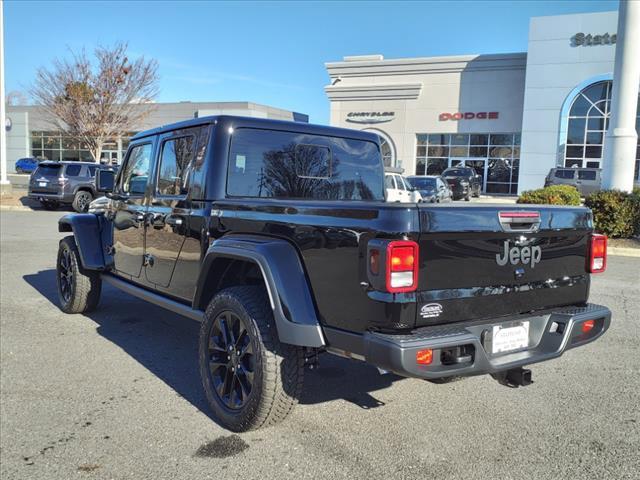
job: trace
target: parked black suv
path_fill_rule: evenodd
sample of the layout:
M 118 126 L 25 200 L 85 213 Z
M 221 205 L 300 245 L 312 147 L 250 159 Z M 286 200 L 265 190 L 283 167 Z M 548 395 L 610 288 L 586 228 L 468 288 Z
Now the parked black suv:
M 467 167 L 452 167 L 447 169 L 442 173 L 442 177 L 446 180 L 449 186 L 452 191 L 454 200 L 462 199 L 469 201 L 471 196 L 480 197 L 482 189 L 482 177 L 475 172 L 473 168 Z
M 71 204 L 74 210 L 78 212 L 86 212 L 91 201 L 96 197 L 95 177 L 97 169 L 113 170 L 113 167 L 87 162 L 61 162 L 45 161 L 40 163 L 30 179 L 28 193 L 29 197 L 40 201 L 44 208 L 51 209 L 56 209 L 62 204 Z
M 102 214 L 69 214 L 59 220 L 59 231 L 73 233 L 60 241 L 56 278 L 61 309 L 68 313 L 84 313 L 98 306 L 102 281 L 201 323 L 199 346 L 200 373 L 208 401 L 220 422 L 231 430 L 242 431 L 275 423 L 288 415 L 301 393 L 305 365 L 315 365 L 321 352 L 363 360 L 398 375 L 440 381 L 461 376 L 490 374 L 503 384 L 516 387 L 531 384 L 531 372 L 522 366 L 558 357 L 566 351 L 598 339 L 609 327 L 611 313 L 606 307 L 587 303 L 591 273 L 605 271 L 607 238 L 593 233 L 592 212 L 585 207 L 385 203 L 383 162 L 377 135 L 367 132 L 261 119 L 221 116 L 200 118 L 140 133 L 133 138 L 118 176 L 100 170 L 97 183 L 110 199 Z

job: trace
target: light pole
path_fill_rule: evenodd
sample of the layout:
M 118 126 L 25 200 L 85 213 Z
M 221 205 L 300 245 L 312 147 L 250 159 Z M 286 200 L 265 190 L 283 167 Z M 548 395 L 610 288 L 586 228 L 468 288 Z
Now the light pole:
M 7 157 L 6 134 L 6 126 L 5 91 L 4 74 L 5 70 L 4 61 L 4 44 L 3 9 L 4 1 L 0 0 L 0 195 L 10 192 L 10 183 L 7 178 Z
M 640 1 L 632 0 L 620 0 L 612 95 L 610 124 L 606 134 L 604 150 L 604 164 L 603 187 L 607 189 L 615 189 L 631 192 L 634 184 L 634 170 L 638 135 L 635 128 L 640 77 Z

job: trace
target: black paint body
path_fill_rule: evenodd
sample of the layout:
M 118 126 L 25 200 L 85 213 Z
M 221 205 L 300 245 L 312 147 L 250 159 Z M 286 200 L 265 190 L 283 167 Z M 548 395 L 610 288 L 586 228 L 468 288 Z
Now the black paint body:
M 228 158 L 234 131 L 241 128 L 282 131 L 304 136 L 315 135 L 335 139 L 349 139 L 377 144 L 377 137 L 366 132 L 268 120 L 223 116 L 197 119 L 139 134 L 131 142 L 128 156 L 134 146 L 150 142 L 154 153 L 150 177 L 144 193 L 124 195 L 113 192 L 107 215 L 96 224 L 81 216 L 68 216 L 62 221 L 61 230 L 73 230 L 79 240 L 85 267 L 104 270 L 126 281 L 200 310 L 217 283 L 211 279 L 218 257 L 236 258 L 229 248 L 256 252 L 264 256 L 276 249 L 282 257 L 297 256 L 296 263 L 279 270 L 290 274 L 274 274 L 274 284 L 284 319 L 295 324 L 326 327 L 353 332 L 398 332 L 429 325 L 519 314 L 566 305 L 584 305 L 588 298 L 589 278 L 585 267 L 592 222 L 589 209 L 573 207 L 518 206 L 518 210 L 534 210 L 541 213 L 540 230 L 530 233 L 508 233 L 502 230 L 497 213 L 507 207 L 461 204 L 433 205 L 389 204 L 382 200 L 326 200 L 274 198 L 230 198 L 226 193 Z M 419 245 L 419 285 L 416 293 L 393 294 L 373 289 L 367 279 L 367 243 L 374 238 L 415 240 Z M 198 147 L 189 171 L 189 190 L 177 197 L 165 197 L 156 193 L 157 160 L 164 140 L 181 136 L 193 136 Z M 520 246 L 541 246 L 541 261 L 535 265 L 498 265 L 495 257 L 503 252 L 505 241 L 518 242 Z M 434 301 L 442 305 L 442 314 L 436 318 L 421 318 L 421 307 Z M 308 297 L 290 294 L 290 282 L 297 282 L 295 287 L 308 288 Z M 252 246 L 252 237 L 275 243 L 270 246 Z M 381 158 L 378 172 L 383 193 L 383 166 Z M 515 269 L 522 269 L 519 279 L 514 276 Z M 92 241 L 96 252 L 87 251 Z M 277 246 L 283 241 L 287 248 Z

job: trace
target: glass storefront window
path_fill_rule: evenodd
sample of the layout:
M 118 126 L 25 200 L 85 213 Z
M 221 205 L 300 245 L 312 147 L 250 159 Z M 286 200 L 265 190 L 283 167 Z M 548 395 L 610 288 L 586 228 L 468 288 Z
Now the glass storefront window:
M 486 182 L 483 187 L 487 193 L 516 194 L 519 170 L 520 138 L 520 133 L 508 133 L 494 134 L 482 133 L 460 134 L 436 134 L 417 134 L 416 139 L 416 175 L 439 175 L 449 166 L 464 165 L 474 168 Z
M 79 160 L 92 162 L 93 158 L 88 145 L 74 138 L 64 135 L 60 132 L 50 131 L 31 131 L 31 154 L 33 157 L 57 161 L 64 160 L 75 161 Z M 110 151 L 110 156 L 114 161 L 118 156 L 118 144 L 117 139 L 111 139 L 104 144 L 103 151 Z M 135 132 L 127 132 L 121 138 L 122 149 L 120 153 L 120 158 L 124 158 L 131 137 L 135 135 Z

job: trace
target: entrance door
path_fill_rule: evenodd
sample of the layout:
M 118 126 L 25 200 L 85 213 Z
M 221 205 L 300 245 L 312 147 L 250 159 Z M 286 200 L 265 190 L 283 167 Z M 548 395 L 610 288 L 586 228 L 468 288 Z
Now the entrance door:
M 190 211 L 187 198 L 188 190 L 188 173 L 195 150 L 196 137 L 181 130 L 179 135 L 172 133 L 162 136 L 160 140 L 158 165 L 154 176 L 157 180 L 148 212 L 149 224 L 146 235 L 145 250 L 146 263 L 145 274 L 148 281 L 158 286 L 169 287 L 175 266 L 187 234 Z
M 469 167 L 474 169 L 475 173 L 481 177 L 480 183 L 482 192 L 484 192 L 486 188 L 486 180 L 487 160 L 483 158 L 450 158 L 450 167 L 461 166 Z
M 136 144 L 131 146 L 121 172 L 118 178 L 118 184 L 114 192 L 116 194 L 114 206 L 116 213 L 113 221 L 114 227 L 114 257 L 115 269 L 120 273 L 136 278 L 140 277 L 143 263 L 145 231 L 147 207 L 146 202 L 146 188 L 150 175 L 154 148 L 154 144 L 145 138 L 145 143 Z

